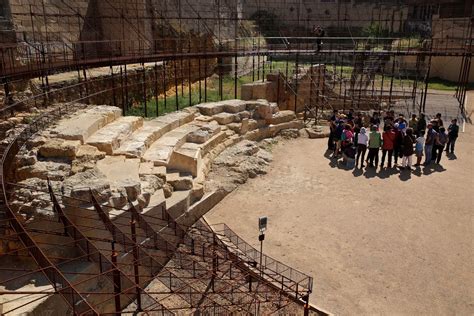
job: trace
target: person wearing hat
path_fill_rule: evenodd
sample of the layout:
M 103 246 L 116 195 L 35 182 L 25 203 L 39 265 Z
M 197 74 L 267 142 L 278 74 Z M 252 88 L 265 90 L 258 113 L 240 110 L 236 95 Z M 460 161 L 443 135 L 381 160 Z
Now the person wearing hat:
M 425 160 L 424 165 L 426 166 L 430 164 L 431 164 L 432 157 L 434 145 L 437 138 L 437 133 L 433 128 L 433 124 L 429 123 L 427 127 L 428 129 L 426 136 L 425 145 Z
M 357 140 L 356 138 L 357 146 L 356 169 L 359 164 L 359 160 L 361 157 L 361 168 L 365 167 L 364 166 L 364 159 L 367 149 L 369 139 L 366 133 L 366 131 L 365 127 L 361 127 L 360 131 L 357 135 Z

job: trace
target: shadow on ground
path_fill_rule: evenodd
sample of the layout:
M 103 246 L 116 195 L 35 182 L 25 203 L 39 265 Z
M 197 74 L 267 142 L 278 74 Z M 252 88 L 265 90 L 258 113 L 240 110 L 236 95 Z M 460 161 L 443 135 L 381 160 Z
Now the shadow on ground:
M 425 176 L 435 173 L 440 173 L 447 170 L 440 164 L 433 164 L 426 166 L 420 166 L 414 167 L 410 170 L 402 169 L 396 166 L 389 168 L 371 167 L 367 167 L 362 168 L 358 167 L 353 168 L 349 168 L 338 158 L 332 157 L 332 151 L 326 151 L 323 156 L 329 160 L 329 166 L 332 168 L 337 168 L 348 172 L 352 171 L 353 177 L 359 177 L 363 176 L 368 179 L 377 177 L 381 179 L 387 179 L 393 176 L 398 176 L 401 181 L 408 181 L 414 176 L 418 177 Z M 453 160 L 457 159 L 456 155 L 450 154 L 446 156 L 449 160 Z

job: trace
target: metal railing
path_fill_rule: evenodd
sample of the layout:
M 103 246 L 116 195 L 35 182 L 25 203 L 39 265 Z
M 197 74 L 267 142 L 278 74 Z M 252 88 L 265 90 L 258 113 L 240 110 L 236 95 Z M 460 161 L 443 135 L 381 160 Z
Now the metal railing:
M 52 73 L 57 70 L 116 64 L 121 64 L 168 59 L 229 56 L 237 55 L 242 56 L 258 54 L 314 53 L 317 49 L 317 37 L 262 37 L 238 38 L 224 42 L 218 47 L 213 43 L 202 41 L 195 43 L 195 39 L 183 38 L 177 38 L 157 39 L 152 42 L 139 40 L 80 41 L 72 43 L 54 42 L 5 44 L 0 46 L 0 69 L 2 73 L 2 77 L 35 75 Z M 422 53 L 426 54 L 459 55 L 472 54 L 473 39 L 468 38 L 432 39 L 400 38 L 348 37 L 324 37 L 320 53 L 355 53 L 403 54 L 407 55 Z
M 235 249 L 234 253 L 242 260 L 250 263 L 257 270 L 262 272 L 264 277 L 266 276 L 274 282 L 278 282 L 282 287 L 292 289 L 292 291 L 288 291 L 289 294 L 293 294 L 297 299 L 302 298 L 312 292 L 313 286 L 313 278 L 304 273 L 278 261 L 262 253 L 242 239 L 225 224 L 212 225 L 212 229 L 216 232 L 217 236 L 223 242 L 227 241 L 230 242 L 227 246 Z M 260 256 L 262 256 L 262 266 L 260 266 Z M 205 225 L 201 220 L 200 225 Z

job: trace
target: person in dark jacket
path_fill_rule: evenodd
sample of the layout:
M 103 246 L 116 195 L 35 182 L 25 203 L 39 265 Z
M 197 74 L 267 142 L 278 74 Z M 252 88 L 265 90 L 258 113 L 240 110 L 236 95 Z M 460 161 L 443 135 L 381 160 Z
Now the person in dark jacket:
M 427 124 L 425 116 L 425 114 L 421 113 L 417 123 L 416 132 L 416 136 L 424 135 L 426 130 Z
M 459 134 L 459 127 L 457 124 L 457 119 L 453 119 L 451 123 L 448 128 L 448 142 L 446 148 L 446 153 L 449 153 L 454 154 L 454 152 L 455 144 Z
M 448 141 L 448 135 L 446 132 L 444 127 L 440 127 L 439 132 L 435 141 L 435 146 L 436 159 L 436 163 L 439 164 L 441 160 L 442 154 L 446 145 Z
M 414 153 L 414 147 L 415 139 L 413 135 L 413 130 L 409 128 L 406 132 L 406 135 L 403 136 L 403 145 L 402 152 L 403 154 L 402 165 L 401 169 L 406 169 L 411 170 L 412 164 L 412 156 Z

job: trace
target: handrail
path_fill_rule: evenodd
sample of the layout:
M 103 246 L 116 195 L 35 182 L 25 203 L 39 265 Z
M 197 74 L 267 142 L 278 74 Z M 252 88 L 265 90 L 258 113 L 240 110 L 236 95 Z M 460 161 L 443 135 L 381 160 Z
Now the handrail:
M 9 221 L 11 226 L 35 261 L 42 270 L 44 274 L 57 291 L 64 299 L 69 307 L 76 313 L 83 315 L 97 315 L 99 314 L 80 293 L 76 291 L 72 285 L 61 272 L 48 258 L 36 243 L 11 209 L 8 203 L 8 198 L 7 194 L 5 177 L 7 172 L 11 166 L 13 158 L 18 152 L 29 137 L 37 131 L 28 126 L 10 142 L 1 159 L 0 173 L 1 189 L 0 205 L 0 209 Z M 46 114 L 36 120 L 38 122 L 48 116 Z M 60 289 L 58 289 L 58 282 L 60 285 Z
M 92 259 L 95 263 L 99 264 L 99 269 L 101 273 L 107 277 L 111 283 L 115 285 L 113 270 L 120 272 L 121 288 L 121 293 L 115 295 L 125 295 L 128 300 L 125 304 L 122 301 L 122 308 L 126 306 L 139 296 L 144 295 L 155 305 L 161 308 L 163 312 L 166 312 L 166 315 L 175 315 L 159 303 L 151 296 L 145 292 L 143 288 L 140 285 L 133 282 L 126 273 L 121 270 L 118 265 L 114 263 L 108 258 L 92 243 L 88 237 L 84 235 L 78 227 L 72 222 L 64 211 L 53 191 L 50 181 L 48 179 L 48 189 L 53 205 L 54 210 L 63 224 L 65 232 L 69 237 L 73 238 L 76 244 L 82 252 L 86 255 L 88 259 Z M 136 295 L 135 298 L 129 296 L 129 294 Z
M 290 280 L 298 284 L 301 284 L 302 291 L 312 292 L 313 286 L 313 278 L 310 276 L 300 271 L 278 261 L 260 252 L 242 239 L 225 224 L 217 224 L 212 226 L 216 231 L 216 232 L 225 236 L 248 258 L 255 261 L 257 266 L 259 265 L 258 260 L 261 254 L 262 256 L 264 265 L 262 270 L 269 270 L 273 273 L 283 275 Z M 269 263 L 274 263 L 275 267 L 274 269 L 266 265 Z
M 95 209 L 97 213 L 102 220 L 105 226 L 114 237 L 117 242 L 123 244 L 126 250 L 127 243 L 128 244 L 136 245 L 137 244 L 118 227 L 112 221 L 104 211 L 91 190 L 91 198 Z M 140 260 L 145 260 L 150 262 L 152 279 L 162 270 L 164 270 L 169 273 L 170 283 L 169 287 L 171 291 L 172 282 L 171 279 L 175 278 L 179 279 L 174 272 L 166 268 L 164 264 L 159 263 L 154 257 L 150 255 L 142 248 L 140 244 L 135 247 L 139 254 Z M 191 304 L 191 306 L 196 306 L 192 291 L 197 292 L 194 287 L 182 279 L 180 279 L 182 285 L 189 290 L 189 297 L 181 293 L 177 293 L 182 299 Z M 224 306 L 218 303 L 210 297 L 207 298 L 218 306 L 224 308 Z M 144 244 L 148 243 L 145 239 Z M 167 287 L 169 286 L 165 283 L 164 283 Z M 134 249 L 130 249 L 132 252 Z M 232 312 L 229 309 L 228 312 Z
M 147 237 L 153 239 L 156 244 L 156 240 L 163 240 L 166 244 L 165 249 L 168 250 L 168 244 L 176 250 L 179 246 L 178 244 L 174 245 L 165 239 L 161 237 L 159 233 L 150 225 L 138 211 L 131 201 L 129 201 L 130 209 L 133 215 L 132 220 L 137 219 L 140 227 L 144 230 Z M 178 250 L 172 253 L 177 256 L 180 262 L 182 262 L 184 256 L 184 260 L 190 263 L 190 268 L 194 269 L 196 268 L 201 268 L 208 271 L 212 273 L 213 278 L 217 276 L 213 271 L 206 267 L 199 261 L 193 258 L 187 253 Z M 191 254 L 198 253 L 194 251 L 195 244 L 194 239 L 189 234 L 185 234 L 183 242 L 185 244 L 191 248 Z M 229 257 L 228 249 L 224 247 L 219 250 L 224 250 L 225 254 L 224 258 L 228 258 L 233 261 L 231 257 Z M 224 279 L 218 282 L 231 287 L 232 285 Z M 228 299 L 233 305 L 237 306 L 242 304 L 238 302 L 234 302 L 232 299 Z M 211 235 L 214 241 L 216 236 L 213 234 Z M 205 247 L 203 242 L 202 247 Z M 203 252 L 203 259 L 205 258 Z M 246 295 L 248 293 L 241 293 Z M 200 233 L 204 233 L 201 230 Z

